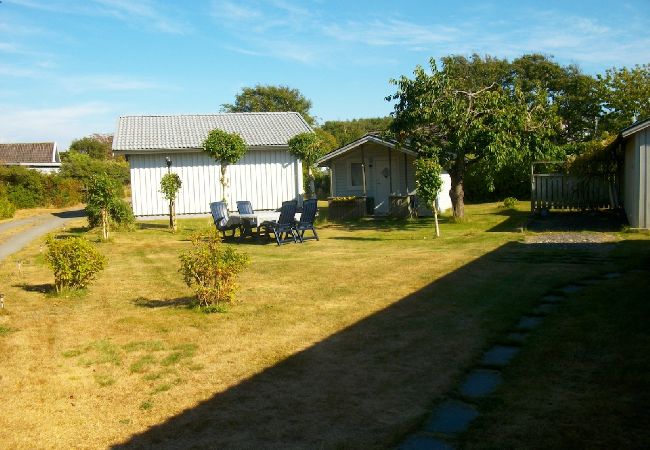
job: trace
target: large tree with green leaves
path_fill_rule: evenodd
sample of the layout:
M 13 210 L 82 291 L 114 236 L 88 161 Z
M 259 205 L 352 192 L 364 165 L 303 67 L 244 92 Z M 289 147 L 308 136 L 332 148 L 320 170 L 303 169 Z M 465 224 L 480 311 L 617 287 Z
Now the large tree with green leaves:
M 92 158 L 101 160 L 112 159 L 112 146 L 113 136 L 109 134 L 96 134 L 75 140 L 70 144 L 69 151 L 85 154 Z
M 507 61 L 473 55 L 470 59 L 460 56 L 443 57 L 440 70 L 434 58 L 430 60 L 430 74 L 418 65 L 412 79 L 405 76 L 391 82 L 397 86 L 397 92 L 386 99 L 398 101 L 394 106 L 392 131 L 400 141 L 409 143 L 421 156 L 435 157 L 450 175 L 452 184 L 450 194 L 455 218 L 464 218 L 464 183 L 466 172 L 471 165 L 482 164 L 486 171 L 486 182 L 493 183 L 495 172 L 511 161 L 536 159 L 544 155 L 550 146 L 549 138 L 553 135 L 556 122 L 555 108 L 549 104 L 547 92 L 541 88 L 529 97 L 517 86 L 507 82 L 508 66 Z
M 242 137 L 235 133 L 229 133 L 219 129 L 211 130 L 203 143 L 203 149 L 212 157 L 220 163 L 221 176 L 220 181 L 222 185 L 222 193 L 223 201 L 227 201 L 227 194 L 228 181 L 226 177 L 228 164 L 234 164 L 243 157 L 247 149 L 246 145 Z
M 371 132 L 381 133 L 385 131 L 389 128 L 392 121 L 392 117 L 378 117 L 376 118 L 365 118 L 346 120 L 326 121 L 320 128 L 335 137 L 337 142 L 337 147 L 343 146 Z
M 315 197 L 315 189 L 313 173 L 315 169 L 316 162 L 325 152 L 324 142 L 317 134 L 306 132 L 297 135 L 291 138 L 288 143 L 290 153 L 300 159 L 306 167 L 308 192 L 307 193 L 308 198 Z
M 614 68 L 608 69 L 604 75 L 599 75 L 598 78 L 601 84 L 601 90 L 605 111 L 602 126 L 603 130 L 616 133 L 632 124 L 636 120 L 650 118 L 650 64 L 637 65 L 631 69 L 625 67 L 620 69 Z
M 297 89 L 286 86 L 264 85 L 259 84 L 253 87 L 244 87 L 238 95 L 237 93 L 234 104 L 222 104 L 221 107 L 223 112 L 299 112 L 308 124 L 312 125 L 315 123 L 315 118 L 309 113 L 313 103 Z

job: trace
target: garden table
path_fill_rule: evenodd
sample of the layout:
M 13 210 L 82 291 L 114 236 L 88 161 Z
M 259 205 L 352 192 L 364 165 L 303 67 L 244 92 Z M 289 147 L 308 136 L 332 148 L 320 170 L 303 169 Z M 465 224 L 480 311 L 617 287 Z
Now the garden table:
M 278 221 L 281 212 L 275 211 L 259 211 L 252 214 L 241 214 L 233 215 L 233 217 L 239 217 L 242 227 L 242 236 L 254 236 L 253 228 L 257 228 L 263 223 L 267 221 Z M 300 218 L 300 213 L 296 213 L 296 220 Z

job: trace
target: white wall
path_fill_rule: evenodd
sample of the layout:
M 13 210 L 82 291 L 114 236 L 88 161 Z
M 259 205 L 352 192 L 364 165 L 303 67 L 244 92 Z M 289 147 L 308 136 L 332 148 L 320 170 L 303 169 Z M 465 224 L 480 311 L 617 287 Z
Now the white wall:
M 624 186 L 624 205 L 627 217 L 631 227 L 636 228 L 650 228 L 650 129 L 646 128 L 631 136 L 625 143 Z
M 210 202 L 222 200 L 219 163 L 203 152 L 193 152 L 175 153 L 171 151 L 166 153 L 144 154 L 129 154 L 133 211 L 136 216 L 163 215 L 168 213 L 168 203 L 159 192 L 161 178 L 167 171 L 164 157 L 169 156 L 172 160 L 172 171 L 180 176 L 182 184 L 177 200 L 177 214 L 191 214 L 208 213 Z M 302 193 L 302 164 L 285 150 L 262 149 L 264 150 L 249 150 L 237 164 L 227 166 L 227 178 L 229 179 L 228 198 L 229 209 L 235 210 L 237 200 L 250 200 L 255 210 L 273 210 L 279 208 L 282 202 L 298 198 Z

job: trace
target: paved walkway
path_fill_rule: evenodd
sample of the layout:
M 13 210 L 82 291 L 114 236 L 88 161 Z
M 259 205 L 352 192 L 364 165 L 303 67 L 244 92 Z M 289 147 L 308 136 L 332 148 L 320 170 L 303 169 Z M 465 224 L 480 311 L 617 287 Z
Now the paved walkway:
M 21 250 L 34 240 L 56 229 L 61 227 L 67 222 L 76 218 L 85 217 L 84 209 L 73 210 L 35 216 L 0 224 L 0 232 L 2 232 L 27 225 L 34 224 L 33 226 L 12 236 L 6 242 L 0 242 L 0 262 L 12 254 Z

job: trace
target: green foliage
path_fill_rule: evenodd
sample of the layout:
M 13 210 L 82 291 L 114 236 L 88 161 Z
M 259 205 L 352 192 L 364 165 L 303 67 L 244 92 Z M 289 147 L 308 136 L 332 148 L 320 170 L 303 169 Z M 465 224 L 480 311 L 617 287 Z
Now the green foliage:
M 0 166 L 0 182 L 3 186 L 4 196 L 17 208 L 29 208 L 53 206 L 63 207 L 81 203 L 81 187 L 80 183 L 57 174 L 46 174 L 20 166 Z
M 121 199 L 122 193 L 122 186 L 115 180 L 104 174 L 90 177 L 89 186 L 86 195 L 86 211 L 90 227 L 102 226 L 102 236 L 105 241 L 108 237 L 110 224 L 112 222 L 123 228 L 129 228 L 134 222 L 133 214 L 129 205 Z
M 80 181 L 83 185 L 87 186 L 92 177 L 100 174 L 104 174 L 124 185 L 129 184 L 130 180 L 129 166 L 127 162 L 122 160 L 101 160 L 95 159 L 86 154 L 71 151 L 61 154 L 62 162 L 60 173 L 62 177 L 72 178 Z
M 106 258 L 88 241 L 81 237 L 74 237 L 62 239 L 55 239 L 50 235 L 46 241 L 48 249 L 46 255 L 46 260 L 54 272 L 56 292 L 60 292 L 64 288 L 77 289 L 84 288 L 94 279 L 98 272 L 104 269 L 106 262 Z
M 336 140 L 336 145 L 331 149 L 326 151 L 330 151 L 334 149 L 345 145 L 369 133 L 374 132 L 381 133 L 389 129 L 392 119 L 391 117 L 382 117 L 378 118 L 366 118 L 343 121 L 327 121 L 319 128 L 332 135 Z
M 112 157 L 112 144 L 113 136 L 111 135 L 94 134 L 94 135 L 75 140 L 71 143 L 68 151 L 84 154 L 94 159 L 102 160 L 111 159 Z
M 170 200 L 175 200 L 177 194 L 181 187 L 182 183 L 180 177 L 175 173 L 167 173 L 162 177 L 161 182 L 161 187 L 160 191 L 163 195 L 165 199 Z
M 517 201 L 517 199 L 513 197 L 506 197 L 503 201 L 503 207 L 509 209 L 516 209 Z
M 191 239 L 192 248 L 179 256 L 180 262 L 180 271 L 186 284 L 195 291 L 200 306 L 207 307 L 233 302 L 237 286 L 236 278 L 249 262 L 248 256 L 239 252 L 234 248 L 223 244 L 219 235 L 215 232 L 194 234 Z
M 417 193 L 418 197 L 429 207 L 433 209 L 438 196 L 442 187 L 441 173 L 442 169 L 436 160 L 432 158 L 419 158 L 415 160 L 415 174 Z
M 240 93 L 236 95 L 235 104 L 222 104 L 221 107 L 223 112 L 295 112 L 300 113 L 307 123 L 311 125 L 315 124 L 315 119 L 310 115 L 310 111 L 312 104 L 299 90 L 285 86 L 263 85 L 259 84 L 254 87 L 244 87 Z
M 612 133 L 617 133 L 622 129 L 627 127 L 637 120 L 650 118 L 650 64 L 642 64 L 630 69 L 624 67 L 620 69 L 614 68 L 608 69 L 604 76 L 599 75 L 598 79 L 601 83 L 601 91 L 606 113 L 603 119 L 602 127 L 604 131 L 608 131 Z
M 7 195 L 7 190 L 4 184 L 0 182 L 0 219 L 12 218 L 14 215 L 16 209 L 12 202 L 9 199 Z
M 245 142 L 237 133 L 230 133 L 217 129 L 211 130 L 203 143 L 203 148 L 210 156 L 219 161 L 224 165 L 233 164 L 240 160 L 244 155 L 247 149 Z
M 291 138 L 288 143 L 289 147 L 289 152 L 303 162 L 305 167 L 307 176 L 305 181 L 307 196 L 310 198 L 315 195 L 315 186 L 313 172 L 315 168 L 316 161 L 324 154 L 324 144 L 319 135 L 309 132 L 305 132 L 297 135 Z

